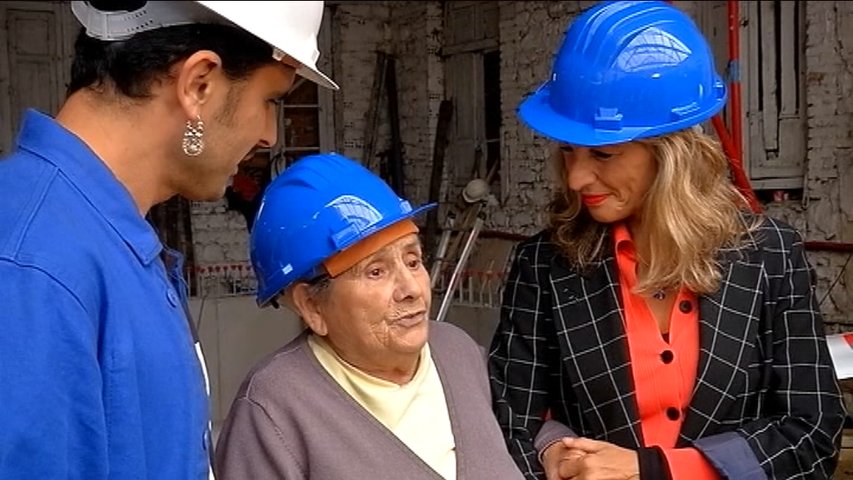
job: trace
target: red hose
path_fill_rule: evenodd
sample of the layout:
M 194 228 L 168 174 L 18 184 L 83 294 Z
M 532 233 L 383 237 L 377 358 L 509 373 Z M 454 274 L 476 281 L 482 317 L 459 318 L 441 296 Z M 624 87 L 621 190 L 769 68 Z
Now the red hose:
M 737 0 L 730 0 L 727 2 L 728 8 L 728 43 L 729 65 L 729 107 L 731 131 L 731 136 L 728 132 L 722 118 L 719 114 L 712 118 L 712 123 L 722 144 L 728 158 L 734 184 L 747 200 L 753 212 L 761 212 L 762 208 L 751 186 L 743 166 L 742 140 L 741 101 L 739 53 L 739 6 Z
M 731 142 L 730 152 L 728 156 L 734 184 L 745 197 L 754 212 L 762 212 L 762 207 L 758 201 L 743 167 L 742 110 L 741 98 L 739 52 L 740 43 L 739 36 L 739 0 L 728 0 L 728 46 L 729 60 L 730 94 L 729 104 L 730 108 Z M 718 134 L 724 126 L 715 124 Z

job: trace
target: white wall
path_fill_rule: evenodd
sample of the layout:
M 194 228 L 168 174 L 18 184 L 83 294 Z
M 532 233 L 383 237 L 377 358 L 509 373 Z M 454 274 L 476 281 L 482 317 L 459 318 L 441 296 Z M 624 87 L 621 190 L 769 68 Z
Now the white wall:
M 259 309 L 252 296 L 236 296 L 223 298 L 191 299 L 190 310 L 199 327 L 199 335 L 207 364 L 211 393 L 211 416 L 217 429 L 227 413 L 233 399 L 250 368 L 268 354 L 285 345 L 301 331 L 301 321 L 286 308 L 273 308 Z

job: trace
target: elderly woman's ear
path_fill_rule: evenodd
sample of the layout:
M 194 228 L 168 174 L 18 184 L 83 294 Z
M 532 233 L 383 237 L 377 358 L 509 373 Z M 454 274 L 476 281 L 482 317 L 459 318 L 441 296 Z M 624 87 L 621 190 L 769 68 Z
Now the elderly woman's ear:
M 321 313 L 321 309 L 317 296 L 312 290 L 308 284 L 303 282 L 298 282 L 289 289 L 286 293 L 295 311 L 301 316 L 303 320 L 314 333 L 320 336 L 325 336 L 327 333 L 327 325 Z

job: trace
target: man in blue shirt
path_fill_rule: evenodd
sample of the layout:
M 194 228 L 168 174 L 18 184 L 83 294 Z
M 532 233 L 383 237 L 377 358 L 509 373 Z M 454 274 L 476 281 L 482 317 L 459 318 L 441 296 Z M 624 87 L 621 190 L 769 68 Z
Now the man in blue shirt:
M 276 142 L 276 104 L 299 74 L 325 87 L 338 88 L 316 68 L 318 34 L 324 2 L 103 2 L 72 2 L 72 11 L 84 27 L 77 40 L 68 98 L 55 119 L 34 111 L 27 111 L 14 153 L 0 161 L 0 361 L 0 479 L 201 479 L 209 477 L 208 405 L 203 369 L 196 355 L 186 308 L 186 286 L 182 281 L 180 256 L 163 247 L 144 217 L 152 206 L 178 194 L 193 200 L 219 199 L 241 160 Z

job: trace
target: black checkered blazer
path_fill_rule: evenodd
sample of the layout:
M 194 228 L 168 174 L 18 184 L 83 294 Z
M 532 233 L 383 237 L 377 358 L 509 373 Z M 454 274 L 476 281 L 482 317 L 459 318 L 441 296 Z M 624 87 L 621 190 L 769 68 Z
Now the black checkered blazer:
M 723 476 L 742 478 L 830 478 L 836 466 L 845 411 L 826 345 L 823 323 L 814 298 L 813 278 L 799 234 L 793 228 L 768 218 L 754 234 L 751 246 L 721 255 L 723 280 L 716 294 L 700 297 L 700 356 L 693 397 L 685 416 L 677 447 L 698 447 Z M 582 275 L 570 266 L 545 231 L 519 245 L 505 290 L 501 317 L 491 346 L 489 363 L 495 411 L 513 457 L 528 478 L 545 479 L 533 442 L 547 411 L 576 434 L 630 448 L 644 447 L 633 387 L 615 259 L 612 252 Z M 744 457 L 755 466 L 749 476 L 739 465 Z

